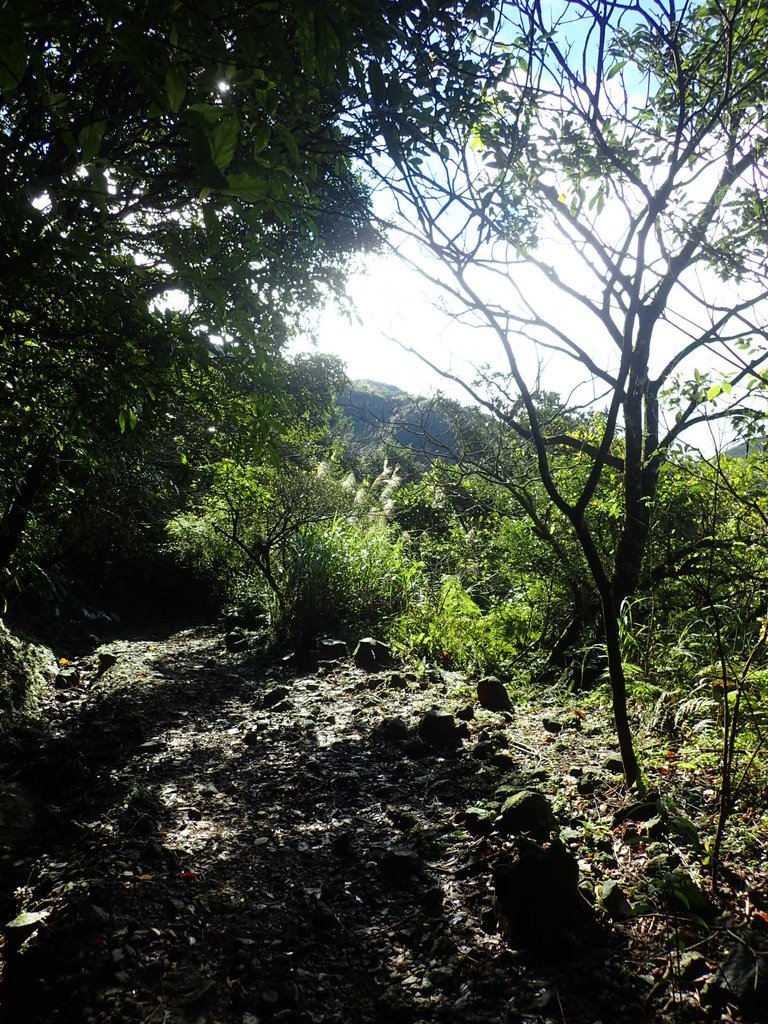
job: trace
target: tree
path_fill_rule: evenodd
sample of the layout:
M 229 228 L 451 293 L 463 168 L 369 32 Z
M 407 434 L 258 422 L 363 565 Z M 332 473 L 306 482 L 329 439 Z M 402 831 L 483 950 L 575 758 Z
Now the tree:
M 309 307 L 341 289 L 347 255 L 371 242 L 367 191 L 351 159 L 378 146 L 367 119 L 369 91 L 377 94 L 379 62 L 393 51 L 421 45 L 425 33 L 448 30 L 463 15 L 444 13 L 435 23 L 419 1 L 333 0 L 243 4 L 228 0 L 193 0 L 187 3 L 90 0 L 76 6 L 57 0 L 47 6 L 24 0 L 0 11 L 0 388 L 5 398 L 0 416 L 0 581 L 8 572 L 28 529 L 30 515 L 77 464 L 98 458 L 105 432 L 130 430 L 151 413 L 170 416 L 183 391 L 199 391 L 198 408 L 215 422 L 228 381 L 239 409 L 248 394 L 253 447 L 264 443 L 279 420 L 281 391 L 278 357 L 282 344 Z M 422 128 L 415 114 L 401 138 L 404 150 L 418 144 Z M 201 410 L 215 380 L 214 410 Z
M 728 418 L 754 422 L 768 348 L 768 237 L 765 117 L 768 10 L 757 0 L 656 1 L 648 4 L 612 0 L 542 3 L 538 0 L 498 1 L 492 25 L 466 39 L 467 59 L 476 71 L 474 94 L 482 103 L 448 125 L 434 120 L 430 159 L 416 162 L 392 147 L 390 167 L 373 167 L 390 184 L 400 216 L 390 217 L 395 246 L 442 289 L 455 316 L 492 334 L 503 354 L 512 391 L 507 395 L 489 373 L 461 385 L 529 448 L 546 494 L 577 537 L 601 605 L 617 734 L 628 784 L 641 781 L 629 720 L 620 645 L 620 609 L 636 593 L 653 523 L 659 473 L 670 450 L 694 427 Z M 545 360 L 554 360 L 571 391 L 569 404 L 603 412 L 598 434 L 550 428 L 537 403 Z M 606 552 L 596 541 L 595 501 L 603 479 L 618 473 L 616 540 Z M 438 261 L 425 266 L 424 248 Z M 575 492 L 573 463 L 579 467 Z

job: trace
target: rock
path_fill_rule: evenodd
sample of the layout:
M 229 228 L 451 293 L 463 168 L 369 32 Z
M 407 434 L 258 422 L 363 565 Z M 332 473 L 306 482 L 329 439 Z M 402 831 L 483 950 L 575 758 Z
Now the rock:
M 316 645 L 319 657 L 324 660 L 336 660 L 345 659 L 348 655 L 348 647 L 346 642 L 328 637 L 322 637 L 317 640 Z
M 97 654 L 96 671 L 98 676 L 102 675 L 116 664 L 118 660 L 118 655 L 110 651 L 99 651 Z
M 447 748 L 461 746 L 462 737 L 453 715 L 446 711 L 434 709 L 425 713 L 420 720 L 418 728 L 418 734 L 422 741 L 428 745 Z
M 418 760 L 427 756 L 429 752 L 425 744 L 418 736 L 410 739 L 403 745 L 403 751 L 406 756 L 414 760 Z
M 579 873 L 577 861 L 558 840 L 540 844 L 520 836 L 515 842 L 512 856 L 497 863 L 493 872 L 497 927 L 507 942 L 516 949 L 531 949 L 540 953 L 555 954 L 569 933 L 576 928 L 581 932 L 589 912 L 578 890 Z
M 474 708 L 470 705 L 466 705 L 456 711 L 456 717 L 461 720 L 466 722 L 471 721 L 475 718 L 475 713 Z
M 265 709 L 273 707 L 289 696 L 290 692 L 289 688 L 285 686 L 277 686 L 266 692 L 262 701 L 262 707 Z
M 372 739 L 386 742 L 395 743 L 402 742 L 408 739 L 410 731 L 405 721 L 396 717 L 387 717 L 380 722 L 372 731 L 371 735 Z
M 728 957 L 702 992 L 702 998 L 706 1004 L 722 1009 L 726 1004 L 734 1004 L 747 1019 L 755 1021 L 765 1021 L 766 1008 L 768 1004 L 768 952 L 754 950 L 746 944 L 740 944 Z
M 167 746 L 166 742 L 159 738 L 154 738 L 140 744 L 137 748 L 145 753 L 150 753 L 164 751 Z
M 542 724 L 545 730 L 556 735 L 564 730 L 571 730 L 582 731 L 582 721 L 578 714 L 565 712 L 559 715 L 545 715 L 542 719 Z
M 367 637 L 360 640 L 353 655 L 355 663 L 358 667 L 366 671 L 377 671 L 389 667 L 392 661 L 391 649 L 386 644 L 371 637 Z
M 615 880 L 606 880 L 601 883 L 598 892 L 598 897 L 603 908 L 610 918 L 614 920 L 625 918 L 631 915 L 632 907 L 624 892 Z
M 511 702 L 507 690 L 498 678 L 493 676 L 489 676 L 479 680 L 477 684 L 477 695 L 480 705 L 487 710 L 496 711 L 506 711 L 511 709 Z
M 552 831 L 557 831 L 557 823 L 551 807 L 546 797 L 539 790 L 524 789 L 507 798 L 501 809 L 500 831 L 507 835 L 527 833 L 541 840 L 546 840 Z
M 469 807 L 464 814 L 463 819 L 466 830 L 472 835 L 480 837 L 489 835 L 493 829 L 493 825 L 496 813 L 487 809 L 479 807 Z
M 81 682 L 81 675 L 79 669 L 72 667 L 67 667 L 58 672 L 54 681 L 54 685 L 56 689 L 68 689 L 78 687 Z
M 225 635 L 225 646 L 228 651 L 235 653 L 246 649 L 248 645 L 248 639 L 240 630 L 233 630 Z
M 561 732 L 564 726 L 561 720 L 547 716 L 542 719 L 542 725 L 546 731 L 555 734 Z
M 390 673 L 384 672 L 370 671 L 366 676 L 358 685 L 358 690 L 375 690 L 390 686 Z
M 34 712 L 57 674 L 58 668 L 54 654 L 47 648 L 31 644 L 14 635 L 0 619 L 0 734 L 12 724 L 17 715 L 24 715 Z
M 621 756 L 617 754 L 611 754 L 606 757 L 602 764 L 603 769 L 613 774 L 620 775 L 624 775 L 624 768 Z
M 677 973 L 683 982 L 692 982 L 703 977 L 707 974 L 709 968 L 705 957 L 699 952 L 695 950 L 686 950 L 680 954 L 678 962 L 673 956 L 670 967 L 672 973 Z
M 406 847 L 399 846 L 386 849 L 383 853 L 380 860 L 380 868 L 383 874 L 390 880 L 403 880 L 418 872 L 421 868 L 421 859 L 415 851 Z
M 490 758 L 490 763 L 494 766 L 503 770 L 510 770 L 517 767 L 517 763 L 513 755 L 505 751 L 501 751 L 493 754 Z
M 577 783 L 577 790 L 580 795 L 590 795 L 600 788 L 604 781 L 601 775 L 597 772 L 588 768 L 581 775 Z
M 497 787 L 494 793 L 495 800 L 502 804 L 510 798 L 528 788 L 522 784 L 504 783 Z
M 5 924 L 5 929 L 15 929 L 26 932 L 33 930 L 43 923 L 49 914 L 48 910 L 43 911 L 29 912 L 23 912 L 19 914 L 13 919 Z
M 257 728 L 251 727 L 242 735 L 242 741 L 245 745 L 250 747 L 254 746 L 259 742 L 260 736 L 259 732 Z

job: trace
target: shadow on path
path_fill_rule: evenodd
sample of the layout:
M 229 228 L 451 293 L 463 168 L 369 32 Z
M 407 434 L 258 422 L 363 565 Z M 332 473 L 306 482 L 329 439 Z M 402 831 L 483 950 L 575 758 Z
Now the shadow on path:
M 366 675 L 345 662 L 302 674 L 228 654 L 215 631 L 191 630 L 163 641 L 136 640 L 121 647 L 117 663 L 62 709 L 52 736 L 13 773 L 39 806 L 40 826 L 28 851 L 17 851 L 7 875 L 20 890 L 5 906 L 46 915 L 32 927 L 7 930 L 0 1001 L 5 1024 L 199 1021 L 223 1024 L 457 1021 L 567 1021 L 571 1024 L 642 1019 L 632 986 L 610 948 L 573 950 L 560 963 L 536 966 L 503 946 L 493 927 L 488 848 L 456 828 L 466 807 L 493 793 L 505 774 L 464 750 L 408 756 L 402 744 L 379 740 L 376 728 L 388 715 L 415 721 L 421 708 L 444 695 L 422 690 L 416 680 Z

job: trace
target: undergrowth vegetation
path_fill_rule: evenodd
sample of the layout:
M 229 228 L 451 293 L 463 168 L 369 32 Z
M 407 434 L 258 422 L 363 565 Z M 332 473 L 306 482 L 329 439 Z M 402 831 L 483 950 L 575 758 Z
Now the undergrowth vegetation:
M 330 456 L 321 462 L 294 454 L 280 466 L 223 461 L 210 468 L 188 508 L 168 523 L 168 545 L 177 558 L 207 581 L 223 607 L 247 625 L 269 629 L 276 642 L 310 649 L 321 634 L 352 641 L 372 632 L 411 662 L 459 671 L 472 678 L 495 673 L 522 692 L 557 687 L 573 703 L 609 705 L 608 661 L 598 625 L 600 609 L 587 584 L 581 559 L 561 518 L 530 481 L 496 479 L 479 465 L 471 474 L 452 463 L 396 462 L 380 448 L 377 471 L 370 450 L 356 458 L 350 447 L 330 447 Z M 641 765 L 647 780 L 670 779 L 699 771 L 720 773 L 720 840 L 729 814 L 747 791 L 753 795 L 765 788 L 768 670 L 764 664 L 767 583 L 766 568 L 765 457 L 704 459 L 679 452 L 665 465 L 654 514 L 656 527 L 643 570 L 640 594 L 621 609 L 621 643 L 634 730 L 641 745 Z M 595 533 L 609 548 L 615 513 L 606 480 L 604 497 L 594 505 Z

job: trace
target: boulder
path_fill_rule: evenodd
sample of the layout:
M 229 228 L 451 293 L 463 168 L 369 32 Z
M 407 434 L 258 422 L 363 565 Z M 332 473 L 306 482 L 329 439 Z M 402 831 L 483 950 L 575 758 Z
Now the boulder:
M 517 835 L 525 833 L 543 841 L 549 837 L 550 833 L 557 830 L 557 821 L 547 798 L 538 790 L 524 789 L 506 798 L 502 806 L 499 826 L 502 833 L 509 835 Z
M 366 671 L 377 671 L 389 667 L 392 662 L 392 655 L 388 645 L 371 637 L 367 637 L 360 640 L 354 652 L 353 656 L 356 666 Z
M 418 731 L 419 738 L 427 745 L 444 748 L 457 747 L 462 744 L 462 733 L 455 720 L 453 715 L 446 711 L 434 709 L 425 713 L 419 722 Z
M 615 775 L 624 775 L 624 768 L 622 759 L 619 754 L 610 754 L 605 759 L 602 764 L 603 769 Z
M 471 835 L 480 837 L 489 835 L 492 831 L 496 815 L 495 811 L 480 807 L 474 806 L 468 808 L 463 816 L 464 827 Z
M 255 727 L 249 727 L 243 734 L 242 741 L 246 746 L 251 747 L 255 746 L 260 742 L 261 736 L 259 730 Z
M 768 1008 L 768 951 L 757 951 L 745 943 L 738 946 L 728 957 L 702 991 L 702 998 L 707 1005 L 721 1008 L 728 1004 L 735 1005 L 746 1019 L 754 1021 L 765 1021 L 766 1006 Z
M 81 675 L 79 670 L 73 666 L 68 666 L 57 673 L 54 682 L 55 689 L 68 689 L 78 687 L 81 683 Z
M 500 680 L 492 675 L 479 680 L 477 684 L 477 695 L 480 705 L 487 710 L 496 711 L 507 711 L 511 709 L 511 701 L 508 692 Z
M 580 795 L 589 795 L 594 793 L 601 788 L 605 781 L 604 777 L 598 772 L 591 769 L 583 771 L 577 782 L 577 790 Z
M 529 949 L 540 953 L 555 954 L 569 935 L 576 930 L 581 931 L 586 920 L 591 914 L 578 889 L 579 873 L 577 861 L 566 849 L 559 839 L 540 844 L 523 836 L 515 840 L 511 856 L 497 862 L 493 872 L 497 928 L 509 944 L 516 949 Z
M 427 756 L 429 752 L 427 745 L 417 736 L 415 736 L 405 742 L 402 748 L 404 754 L 412 760 L 418 760 Z
M 277 686 L 265 693 L 262 702 L 262 707 L 266 709 L 273 707 L 289 696 L 290 692 L 289 688 L 285 686 Z
M 419 872 L 421 868 L 421 859 L 415 851 L 407 847 L 397 846 L 384 850 L 381 856 L 380 867 L 383 875 L 391 881 L 403 880 Z
M 225 637 L 225 644 L 226 648 L 229 652 L 236 653 L 245 650 L 248 645 L 248 637 L 241 631 L 236 629 L 227 633 Z
M 319 658 L 323 660 L 336 660 L 345 659 L 348 655 L 348 648 L 346 642 L 340 640 L 327 637 L 322 637 L 317 640 L 316 646 Z
M 392 743 L 396 743 L 403 742 L 409 738 L 410 732 L 408 725 L 404 720 L 397 717 L 386 717 L 371 732 L 372 739 Z
M 18 715 L 34 713 L 41 699 L 57 675 L 58 667 L 54 655 L 48 648 L 32 644 L 14 635 L 0 619 L 0 735 Z
M 491 755 L 490 759 L 490 763 L 494 766 L 505 771 L 511 771 L 517 767 L 517 762 L 513 755 L 507 751 L 499 751 Z
M 696 950 L 686 950 L 679 955 L 679 960 L 673 957 L 670 963 L 670 973 L 678 972 L 681 979 L 688 983 L 694 982 L 702 978 L 708 973 L 709 967 L 703 954 Z
M 407 679 L 403 674 L 396 672 L 392 672 L 387 675 L 386 685 L 393 689 L 407 689 L 409 684 Z
M 554 734 L 561 732 L 564 727 L 563 723 L 560 719 L 549 716 L 544 716 L 542 720 L 542 724 L 546 732 Z
M 99 651 L 97 654 L 97 663 L 96 665 L 97 677 L 102 675 L 111 668 L 115 666 L 118 660 L 118 656 L 116 653 L 109 651 Z

